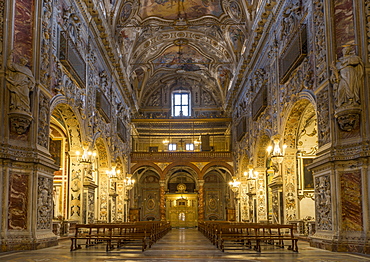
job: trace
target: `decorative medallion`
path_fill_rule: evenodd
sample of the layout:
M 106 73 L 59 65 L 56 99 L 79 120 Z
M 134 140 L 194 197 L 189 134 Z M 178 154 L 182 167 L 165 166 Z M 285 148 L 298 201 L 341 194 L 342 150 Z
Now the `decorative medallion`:
M 147 202 L 147 209 L 150 210 L 154 210 L 154 209 L 156 205 L 156 204 L 153 198 L 150 198 Z
M 231 1 L 229 4 L 229 15 L 235 20 L 240 21 L 242 17 L 242 10 L 238 2 L 236 1 Z
M 120 23 L 123 24 L 127 22 L 131 16 L 132 12 L 132 4 L 130 3 L 126 3 L 123 7 L 121 12 L 120 19 Z
M 177 185 L 177 190 L 180 191 L 185 191 L 186 189 L 186 185 L 182 183 L 181 183 Z

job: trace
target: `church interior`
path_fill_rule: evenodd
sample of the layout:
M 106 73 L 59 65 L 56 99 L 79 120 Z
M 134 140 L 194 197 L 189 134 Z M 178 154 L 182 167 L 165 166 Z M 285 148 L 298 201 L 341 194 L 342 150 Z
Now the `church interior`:
M 334 252 L 352 252 L 370 255 L 370 112 L 367 68 L 370 64 L 370 1 L 277 0 L 0 0 L 0 119 L 0 183 L 0 252 L 43 249 L 58 245 L 60 239 L 68 237 L 78 224 L 105 224 L 166 221 L 175 229 L 196 229 L 201 223 L 223 221 L 234 223 L 293 225 L 297 236 L 311 247 Z

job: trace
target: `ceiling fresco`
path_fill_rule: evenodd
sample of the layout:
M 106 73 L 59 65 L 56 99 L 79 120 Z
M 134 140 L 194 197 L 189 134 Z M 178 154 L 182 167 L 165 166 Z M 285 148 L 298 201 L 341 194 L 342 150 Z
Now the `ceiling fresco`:
M 142 7 L 139 12 L 139 16 L 144 19 L 152 16 L 156 16 L 165 19 L 182 19 L 180 18 L 194 19 L 199 18 L 205 15 L 212 15 L 218 17 L 223 13 L 221 5 L 220 0 L 139 0 Z
M 233 0 L 229 1 L 217 0 L 127 0 L 114 3 L 114 10 L 115 16 L 112 20 L 122 61 L 127 69 L 127 74 L 139 109 L 148 107 L 147 101 L 148 95 L 174 90 L 181 81 L 187 83 L 186 88 L 191 89 L 195 86 L 201 86 L 211 95 L 215 105 L 221 110 L 226 98 L 227 92 L 233 80 L 237 75 L 238 64 L 243 58 L 243 51 L 250 32 L 248 19 L 249 15 L 246 6 L 250 1 Z M 154 105 L 152 100 L 149 105 Z

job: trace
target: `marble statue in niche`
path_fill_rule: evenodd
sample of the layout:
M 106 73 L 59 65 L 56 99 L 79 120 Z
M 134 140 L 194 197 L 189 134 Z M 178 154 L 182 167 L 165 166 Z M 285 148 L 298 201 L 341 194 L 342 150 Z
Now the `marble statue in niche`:
M 364 73 L 363 70 L 363 64 L 360 57 L 353 53 L 350 46 L 345 46 L 342 51 L 344 56 L 335 62 L 334 60 L 331 67 L 333 73 L 331 79 L 334 86 L 335 97 L 336 101 L 336 107 L 339 108 L 345 106 L 356 106 L 360 105 L 360 86 L 361 88 Z
M 27 66 L 28 60 L 24 57 L 20 57 L 20 63 L 14 63 L 14 50 L 12 50 L 7 62 L 7 67 L 6 79 L 8 82 L 8 88 L 10 92 L 10 111 L 20 111 L 31 115 L 30 104 L 30 93 L 33 89 L 35 85 L 35 79 L 31 70 Z

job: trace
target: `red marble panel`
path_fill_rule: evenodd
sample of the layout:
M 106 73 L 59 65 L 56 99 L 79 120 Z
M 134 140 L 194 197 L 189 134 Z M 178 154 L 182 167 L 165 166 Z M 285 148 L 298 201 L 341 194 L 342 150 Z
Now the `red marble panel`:
M 334 9 L 335 15 L 334 19 L 335 23 L 335 32 L 337 53 L 338 57 L 342 57 L 342 49 L 343 45 L 355 44 L 355 36 L 354 24 L 353 9 L 353 0 L 339 0 L 334 2 Z
M 28 179 L 29 179 L 28 175 L 20 174 L 11 174 L 9 180 L 9 191 L 8 214 L 8 229 L 13 230 L 27 230 L 27 222 L 28 190 Z
M 15 3 L 14 31 L 14 49 L 16 49 L 17 53 L 27 58 L 29 61 L 28 67 L 32 64 L 31 60 L 32 56 L 33 29 L 34 4 L 34 0 L 17 0 Z M 18 60 L 14 62 L 19 62 Z
M 363 231 L 363 223 L 362 216 L 363 218 L 362 201 L 361 173 L 358 171 L 356 172 L 350 172 L 342 173 L 340 178 L 341 188 L 341 193 L 342 213 L 341 211 L 342 219 L 342 230 L 347 231 Z

